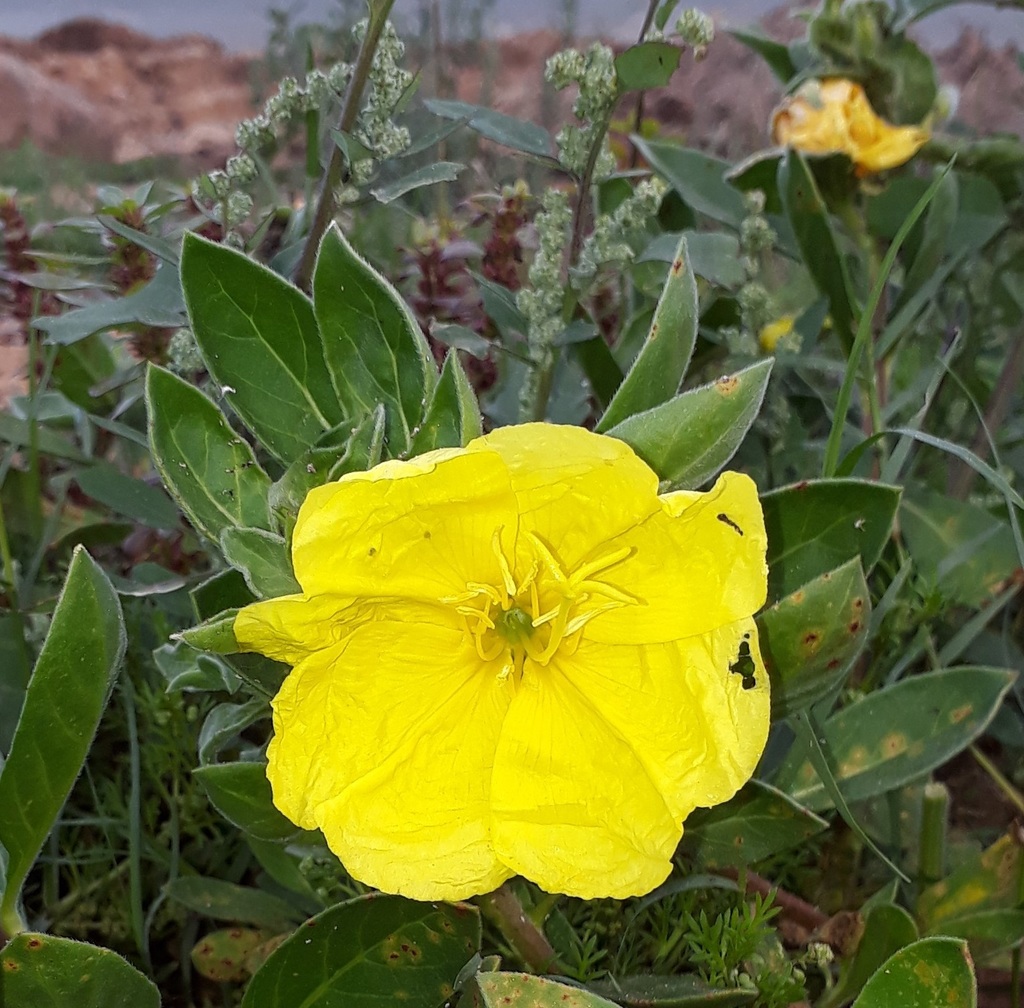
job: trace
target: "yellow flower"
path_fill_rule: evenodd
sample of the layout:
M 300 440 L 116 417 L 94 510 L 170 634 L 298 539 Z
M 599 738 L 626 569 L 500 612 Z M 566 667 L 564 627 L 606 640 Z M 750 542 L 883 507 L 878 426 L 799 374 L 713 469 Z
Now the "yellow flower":
M 929 138 L 929 130 L 920 126 L 894 126 L 875 114 L 861 85 L 845 79 L 832 78 L 819 81 L 809 81 L 780 105 L 773 115 L 772 128 L 775 141 L 812 155 L 843 153 L 849 156 L 861 175 L 896 167 L 908 161 Z
M 727 800 L 749 778 L 765 744 L 770 698 L 752 615 L 766 598 L 765 532 L 755 485 L 742 474 L 724 473 L 710 492 L 658 493 L 658 477 L 623 442 L 578 428 L 532 423 L 501 429 L 462 448 L 437 450 L 407 461 L 390 461 L 312 491 L 299 510 L 292 555 L 302 593 L 249 605 L 238 614 L 234 630 L 241 646 L 295 665 L 275 700 L 268 773 L 276 806 L 302 828 L 319 828 L 355 879 L 421 900 L 466 898 L 520 873 L 547 890 L 588 898 L 642 894 L 663 881 L 689 812 Z
M 761 348 L 765 353 L 774 354 L 780 342 L 788 341 L 794 330 L 795 317 L 791 314 L 786 314 L 761 328 L 758 339 Z

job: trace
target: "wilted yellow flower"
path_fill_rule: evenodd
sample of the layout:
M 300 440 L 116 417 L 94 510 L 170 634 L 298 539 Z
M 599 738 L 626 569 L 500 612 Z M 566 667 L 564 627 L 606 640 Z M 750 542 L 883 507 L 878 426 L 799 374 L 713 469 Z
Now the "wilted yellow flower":
M 238 614 L 234 631 L 241 646 L 295 665 L 275 700 L 268 770 L 276 806 L 303 828 L 319 828 L 352 875 L 366 884 L 419 899 L 457 899 L 491 890 L 516 873 L 548 890 L 587 898 L 644 894 L 666 878 L 684 819 L 694 808 L 724 802 L 749 778 L 764 746 L 769 721 L 769 693 L 752 616 L 766 596 L 765 533 L 755 485 L 743 474 L 725 473 L 710 492 L 658 493 L 658 477 L 623 442 L 575 427 L 530 424 L 498 430 L 463 449 L 439 449 L 408 461 L 390 461 L 311 491 L 300 511 L 292 543 L 295 572 L 304 592 L 247 606 Z
M 841 77 L 818 81 L 809 81 L 780 105 L 773 115 L 772 126 L 775 141 L 812 155 L 843 153 L 849 156 L 856 166 L 859 174 L 878 172 L 901 165 L 910 159 L 929 138 L 929 130 L 920 126 L 893 126 L 874 112 L 861 85 Z

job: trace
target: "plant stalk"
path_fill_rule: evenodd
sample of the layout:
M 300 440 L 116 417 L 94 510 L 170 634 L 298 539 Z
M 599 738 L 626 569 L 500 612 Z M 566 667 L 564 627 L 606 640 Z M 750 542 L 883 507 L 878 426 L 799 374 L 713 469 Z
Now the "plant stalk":
M 538 924 L 534 922 L 525 910 L 518 897 L 507 882 L 491 893 L 478 897 L 476 901 L 482 912 L 499 930 L 515 954 L 527 969 L 536 974 L 551 973 L 566 973 L 564 967 L 560 964 L 556 953 Z
M 334 216 L 336 208 L 335 190 L 342 179 L 345 166 L 345 156 L 340 147 L 334 145 L 328 165 L 323 177 L 316 207 L 295 277 L 295 284 L 307 293 L 310 289 L 313 271 L 320 242 Z M 371 0 L 367 29 L 347 89 L 337 129 L 344 134 L 350 132 L 355 124 L 378 44 L 394 0 Z

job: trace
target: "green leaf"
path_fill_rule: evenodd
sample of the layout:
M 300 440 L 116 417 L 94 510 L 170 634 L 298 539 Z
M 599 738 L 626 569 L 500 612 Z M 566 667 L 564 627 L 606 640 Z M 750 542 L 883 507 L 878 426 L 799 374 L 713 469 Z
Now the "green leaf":
M 239 609 L 234 608 L 181 632 L 174 636 L 196 650 L 214 652 L 220 654 L 238 654 L 239 646 L 234 633 L 234 621 Z
M 442 118 L 462 120 L 472 129 L 484 137 L 509 148 L 547 160 L 552 160 L 551 140 L 548 132 L 539 126 L 487 108 L 459 101 L 435 99 L 427 99 L 423 102 L 427 109 Z
M 293 574 L 288 545 L 282 537 L 260 529 L 231 527 L 221 533 L 220 544 L 226 560 L 234 567 L 242 572 L 248 586 L 261 598 L 270 598 L 299 593 L 301 589 Z
M 592 338 L 571 342 L 572 357 L 582 370 L 590 384 L 592 395 L 598 406 L 604 406 L 609 403 L 623 380 L 623 374 L 603 337 L 597 336 Z M 549 417 L 555 414 L 555 404 L 560 392 L 568 394 L 568 385 L 560 387 L 556 376 L 555 391 L 549 404 Z M 569 332 L 567 327 L 562 336 Z
M 857 315 L 851 283 L 846 266 L 846 257 L 833 230 L 829 212 L 806 161 L 798 151 L 790 150 L 785 159 L 780 162 L 778 187 L 804 263 L 819 290 L 828 299 L 833 325 L 845 348 L 852 344 Z
M 731 166 L 726 161 L 666 142 L 649 140 L 633 135 L 632 141 L 648 161 L 695 211 L 738 230 L 747 214 L 742 193 L 729 183 L 725 177 Z
M 663 482 L 672 488 L 695 489 L 715 476 L 732 457 L 759 412 L 774 361 L 767 359 L 704 386 L 684 392 L 654 408 L 632 416 L 608 430 L 608 434 L 628 443 L 654 470 Z
M 132 294 L 69 311 L 59 316 L 41 316 L 32 320 L 33 325 L 47 334 L 47 343 L 65 345 L 79 341 L 95 333 L 126 325 L 139 324 L 160 328 L 181 328 L 187 320 L 177 269 L 165 264 L 160 266 L 150 282 Z
M 268 499 L 271 509 L 289 535 L 301 504 L 311 489 L 337 478 L 345 472 L 366 470 L 380 461 L 384 438 L 384 408 L 380 406 L 354 425 L 350 423 L 343 424 L 322 436 L 314 446 L 300 456 L 271 487 Z
M 232 526 L 271 528 L 267 497 L 271 481 L 258 465 L 250 446 L 232 431 L 221 411 L 201 392 L 173 374 L 150 364 L 147 376 L 146 394 L 149 420 L 149 436 L 154 463 L 166 486 L 181 506 L 196 529 L 212 541 L 218 542 L 221 531 Z
M 1009 524 L 995 517 L 983 507 L 924 490 L 915 490 L 912 496 L 902 501 L 900 512 L 900 534 L 924 581 L 941 591 L 942 597 L 972 607 L 981 607 L 999 592 L 1018 565 L 1014 538 Z
M 180 526 L 180 516 L 177 508 L 162 488 L 125 475 L 112 465 L 102 461 L 75 473 L 75 480 L 82 491 L 89 497 L 114 511 L 151 528 L 173 530 Z
M 941 934 L 967 939 L 972 957 L 980 961 L 1019 946 L 1024 936 L 1024 909 L 987 909 L 945 921 L 941 928 Z
M 900 498 L 900 488 L 854 479 L 806 481 L 763 494 L 761 498 L 768 538 L 769 598 L 778 599 L 791 594 L 815 578 L 859 556 L 865 572 L 872 569 L 888 540 Z
M 965 942 L 961 939 L 932 937 L 920 940 L 902 949 L 885 962 L 867 983 L 852 1008 L 933 1008 L 940 1005 L 954 1005 L 958 1008 L 976 1008 L 977 994 L 973 969 Z
M 335 224 L 327 231 L 320 247 L 313 279 L 313 302 L 328 368 L 346 416 L 355 417 L 370 413 L 382 402 L 385 408 L 387 450 L 393 457 L 408 451 L 412 431 L 422 416 L 424 407 L 436 381 L 436 372 L 430 349 L 412 313 L 391 284 L 354 251 Z
M 746 867 L 777 853 L 802 844 L 812 836 L 828 828 L 828 822 L 797 803 L 786 794 L 767 784 L 754 780 L 745 785 L 731 800 L 711 809 L 698 809 L 687 818 L 683 838 L 683 849 L 701 867 Z
M 381 203 L 387 204 L 416 189 L 446 181 L 455 181 L 465 165 L 453 162 L 441 161 L 420 168 L 393 181 L 370 189 L 371 195 Z
M 631 91 L 644 90 L 666 86 L 678 67 L 682 53 L 679 47 L 663 41 L 650 41 L 631 46 L 615 57 L 614 63 L 617 79 L 617 87 L 620 94 Z
M 164 888 L 169 898 L 206 917 L 269 928 L 276 931 L 284 930 L 302 917 L 293 907 L 278 897 L 260 890 L 215 879 L 196 876 L 183 876 L 170 881 Z
M 469 986 L 469 993 L 474 997 L 473 1004 L 479 1008 L 614 1008 L 614 1003 L 586 990 L 528 974 L 505 972 L 476 973 Z
M 327 369 L 311 302 L 302 292 L 275 273 L 240 252 L 189 233 L 183 243 L 181 278 L 192 327 L 208 369 L 234 411 L 276 457 L 290 462 L 313 443 L 322 432 L 341 422 L 343 415 Z
M 56 819 L 80 771 L 92 741 L 125 650 L 125 632 L 119 601 L 107 578 L 81 546 L 75 550 L 52 621 L 30 681 L 7 761 L 0 773 L 0 846 L 7 850 L 6 886 L 0 906 L 0 922 L 10 934 L 18 931 L 16 905 L 22 885 Z
M 156 987 L 142 974 L 115 952 L 89 944 L 51 935 L 24 932 L 14 937 L 0 952 L 0 1002 L 8 1008 L 160 1008 L 160 996 Z
M 869 591 L 858 559 L 854 558 L 835 570 L 819 576 L 761 613 L 757 618 L 761 648 L 771 682 L 772 720 L 777 720 L 814 703 L 833 692 L 845 678 L 852 662 L 862 650 L 867 636 L 871 607 Z
M 435 388 L 421 424 L 414 432 L 410 452 L 412 456 L 438 448 L 461 447 L 482 434 L 482 422 L 476 396 L 459 362 L 457 351 L 451 351 L 446 357 L 438 383 Z
M 918 939 L 918 931 L 913 919 L 908 912 L 901 907 L 891 904 L 880 904 L 869 909 L 864 920 L 864 929 L 853 956 L 842 965 L 839 981 L 824 997 L 818 1008 L 827 1008 L 844 1003 L 858 994 L 869 979 L 892 955 Z
M 984 731 L 1017 676 L 1013 671 L 984 667 L 960 667 L 915 676 L 875 692 L 833 715 L 823 724 L 824 749 L 839 788 L 848 802 L 884 794 L 922 776 L 963 750 Z M 829 808 L 832 800 L 800 747 L 795 747 L 779 769 L 775 783 L 803 805 L 815 810 Z
M 234 693 L 241 684 L 238 677 L 223 660 L 211 655 L 197 653 L 194 647 L 183 641 L 175 641 L 153 650 L 153 660 L 166 682 L 166 692 L 189 690 Z M 233 632 L 229 631 L 233 645 L 231 650 L 221 647 L 221 653 L 229 653 L 236 648 Z M 229 629 L 235 615 L 230 614 Z
M 738 30 L 731 30 L 727 33 L 761 56 L 778 80 L 783 84 L 787 84 L 796 75 L 797 70 L 788 46 L 757 33 Z
M 478 951 L 481 938 L 479 911 L 469 904 L 419 903 L 396 896 L 373 894 L 337 905 L 309 920 L 275 950 L 254 976 L 243 997 L 242 1008 L 289 1008 L 336 1005 L 346 1008 L 379 1008 L 400 1003 L 405 1008 L 437 1008 L 453 995 L 455 979 L 466 961 Z
M 32 670 L 30 654 L 25 639 L 25 627 L 20 612 L 0 612 L 0 763 L 9 750 Z
M 689 230 L 679 233 L 666 233 L 658 235 L 635 257 L 634 262 L 661 261 L 671 264 L 677 257 L 679 238 L 685 238 L 688 252 L 687 261 L 694 274 L 705 279 L 711 284 L 728 289 L 736 289 L 746 282 L 747 276 L 742 264 L 739 242 L 735 236 L 724 232 L 700 232 Z
M 707 984 L 698 977 L 684 974 L 675 976 L 657 975 L 640 975 L 616 977 L 614 981 L 602 981 L 590 984 L 591 989 L 626 1008 L 737 1008 L 754 1003 L 758 997 L 757 990 L 716 988 Z
M 35 438 L 34 442 L 41 453 L 76 462 L 89 462 L 88 458 L 66 438 L 55 432 L 49 430 L 37 423 L 34 424 L 6 413 L 0 413 L 0 441 L 21 447 L 25 447 L 33 443 L 33 428 Z
M 684 377 L 695 345 L 699 313 L 696 283 L 688 251 L 686 237 L 679 239 L 666 282 L 658 302 L 648 335 L 633 364 L 596 427 L 597 432 L 604 432 L 633 415 L 664 403 L 677 393 Z
M 258 839 L 274 841 L 282 841 L 295 836 L 300 829 L 282 814 L 273 804 L 270 784 L 266 774 L 266 764 L 251 762 L 209 763 L 192 771 L 193 775 L 201 784 L 215 808 L 235 826 Z
M 934 884 L 921 892 L 916 905 L 917 914 L 924 930 L 931 933 L 942 932 L 949 923 L 984 911 L 1000 909 L 1016 909 L 1020 906 L 1022 877 L 1024 870 L 1024 850 L 1021 846 L 1016 827 L 986 849 L 973 855 L 947 878 Z

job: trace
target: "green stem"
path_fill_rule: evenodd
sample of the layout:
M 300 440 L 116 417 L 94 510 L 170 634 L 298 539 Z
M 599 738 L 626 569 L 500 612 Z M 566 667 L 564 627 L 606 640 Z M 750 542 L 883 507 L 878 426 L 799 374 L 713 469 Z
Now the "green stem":
M 924 784 L 920 833 L 919 874 L 922 884 L 930 884 L 944 877 L 948 821 L 949 791 L 942 782 L 929 782 Z
M 317 204 L 295 278 L 296 285 L 308 292 L 311 286 L 312 275 L 320 242 L 336 211 L 335 190 L 342 178 L 345 165 L 345 156 L 340 147 L 334 145 L 328 165 L 322 180 Z M 378 44 L 394 0 L 370 0 L 370 13 L 366 32 L 346 92 L 338 127 L 341 133 L 349 133 L 355 125 L 364 91 L 367 84 Z
M 559 963 L 557 955 L 543 932 L 527 913 L 518 897 L 507 882 L 498 889 L 488 894 L 477 897 L 476 901 L 485 917 L 494 924 L 508 943 L 513 952 L 527 969 L 536 974 L 551 973 L 566 973 L 565 968 Z

